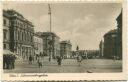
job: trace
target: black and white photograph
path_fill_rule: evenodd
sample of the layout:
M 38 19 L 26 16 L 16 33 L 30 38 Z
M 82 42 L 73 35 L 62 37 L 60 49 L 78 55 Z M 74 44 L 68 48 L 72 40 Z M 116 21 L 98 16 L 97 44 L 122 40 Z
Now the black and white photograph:
M 122 33 L 123 24 L 122 26 L 123 18 L 123 10 L 122 3 L 30 3 L 24 2 L 22 3 L 18 2 L 14 3 L 10 2 L 3 2 L 3 60 L 3 72 L 6 73 L 123 73 L 123 57 L 122 50 L 123 52 L 122 42 L 123 42 L 122 38 L 123 32 Z M 91 82 L 97 82 L 95 81 L 88 81 Z M 116 82 L 115 80 L 111 82 Z M 125 81 L 120 81 L 123 82 Z
M 19 81 L 15 80 L 17 81 L 2 81 L 5 82 L 128 82 L 125 80 L 89 80 L 77 81 Z

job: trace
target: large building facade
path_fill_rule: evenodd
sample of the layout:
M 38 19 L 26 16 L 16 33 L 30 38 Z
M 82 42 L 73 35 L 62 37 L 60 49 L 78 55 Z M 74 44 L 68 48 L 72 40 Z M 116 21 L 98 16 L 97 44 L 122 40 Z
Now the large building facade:
M 51 58 L 55 58 L 60 55 L 60 48 L 59 39 L 60 39 L 55 33 L 51 32 L 44 32 L 42 33 L 43 43 L 43 51 L 45 55 L 50 57 Z
M 122 10 L 121 12 L 117 18 L 116 21 L 117 19 L 117 25 L 118 23 L 117 28 L 117 29 L 112 30 L 105 34 L 104 37 L 104 49 L 103 47 L 104 51 L 103 49 L 104 55 L 104 57 L 109 58 L 114 58 L 115 57 L 117 59 L 122 59 Z
M 34 50 L 35 50 L 34 54 L 36 57 L 37 60 L 37 56 L 42 55 L 43 55 L 43 40 L 41 36 L 42 35 L 40 35 L 37 33 L 35 33 L 34 36 Z
M 71 41 L 61 41 L 60 44 L 60 55 L 64 58 L 71 58 L 72 54 L 71 52 L 72 50 L 72 46 L 70 42 Z
M 117 39 L 116 41 L 117 35 L 117 30 L 115 29 L 110 31 L 104 35 L 104 57 L 109 58 L 114 58 L 112 57 L 117 56 Z
M 34 30 L 33 26 L 34 27 L 32 23 L 26 19 L 19 13 L 14 10 L 4 10 L 4 13 L 3 14 L 7 13 L 9 15 L 10 27 L 9 26 L 10 30 L 10 38 L 11 36 L 10 41 L 9 47 L 12 52 L 16 53 L 16 54 L 24 59 L 29 59 L 27 58 L 31 55 L 34 55 L 34 47 L 33 49 L 34 43 L 33 38 L 34 34 Z
M 117 18 L 117 20 L 116 18 L 118 26 L 116 27 L 118 27 L 117 30 L 117 54 L 121 60 L 122 58 L 122 10 L 121 12 Z
M 5 11 L 3 11 L 3 49 L 6 50 L 10 50 L 10 45 L 9 47 L 10 41 L 10 22 L 8 13 Z

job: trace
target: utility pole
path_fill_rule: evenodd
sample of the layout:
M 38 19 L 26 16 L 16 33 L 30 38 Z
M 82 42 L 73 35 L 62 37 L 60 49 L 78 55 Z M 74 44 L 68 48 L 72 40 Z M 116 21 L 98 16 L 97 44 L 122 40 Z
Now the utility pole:
M 49 12 L 48 13 L 50 17 L 50 33 L 51 31 L 51 8 L 50 4 L 48 4 L 49 8 Z

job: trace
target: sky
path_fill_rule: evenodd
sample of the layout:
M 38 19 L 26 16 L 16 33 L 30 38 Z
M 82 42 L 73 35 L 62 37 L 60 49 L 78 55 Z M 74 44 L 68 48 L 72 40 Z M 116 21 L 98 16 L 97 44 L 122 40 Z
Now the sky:
M 95 50 L 99 49 L 99 44 L 102 39 L 103 41 L 103 38 L 104 34 L 113 29 L 115 29 L 117 28 L 117 24 L 116 19 L 120 13 L 122 8 L 122 7 L 121 3 L 51 3 L 51 7 L 52 17 L 51 16 L 52 22 L 52 32 L 56 33 L 60 38 L 60 41 L 65 40 L 70 40 L 72 44 L 72 49 L 75 50 L 77 45 L 79 46 L 79 49 L 84 50 L 90 50 L 94 49 Z M 4 3 L 3 8 L 4 9 L 13 9 L 20 13 L 27 19 L 33 23 L 35 31 L 38 32 L 38 31 L 43 32 L 49 31 L 50 27 L 49 22 L 48 8 L 49 8 L 47 3 L 25 3 L 15 3 L 7 2 L 9 3 Z

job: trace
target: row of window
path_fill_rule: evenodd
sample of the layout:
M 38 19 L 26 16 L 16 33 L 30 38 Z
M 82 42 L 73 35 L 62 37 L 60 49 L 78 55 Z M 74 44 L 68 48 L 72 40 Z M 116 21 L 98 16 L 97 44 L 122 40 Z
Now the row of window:
M 15 31 L 15 34 L 16 40 L 25 41 L 29 42 L 33 42 L 33 35 L 32 35 L 29 33 L 17 31 Z
M 14 20 L 13 22 L 12 20 L 12 25 L 21 27 L 26 28 L 31 28 L 31 26 L 27 24 L 23 23 L 20 21 Z M 3 19 L 3 22 L 4 26 L 10 26 L 11 24 L 9 20 L 5 19 Z
M 9 49 L 9 44 L 3 44 L 3 48 L 5 49 Z
M 17 26 L 25 28 L 31 28 L 31 26 L 27 24 L 17 20 L 13 20 L 15 21 L 12 21 L 12 24 L 15 26 Z

